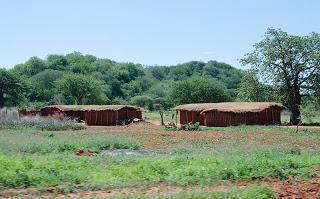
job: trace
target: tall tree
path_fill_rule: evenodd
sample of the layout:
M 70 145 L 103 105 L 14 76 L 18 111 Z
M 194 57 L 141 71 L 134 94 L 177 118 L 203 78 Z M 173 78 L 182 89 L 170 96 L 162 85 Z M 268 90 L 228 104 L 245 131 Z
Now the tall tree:
M 171 99 L 177 104 L 194 103 L 219 102 L 229 101 L 231 96 L 227 93 L 227 89 L 218 82 L 214 80 L 207 77 L 193 77 L 186 80 L 182 80 L 175 83 L 173 85 L 170 92 Z
M 57 89 L 61 94 L 67 98 L 69 98 L 73 99 L 73 103 L 76 104 L 104 104 L 107 102 L 107 98 L 106 94 L 108 91 L 108 86 L 104 84 L 104 82 L 100 80 L 98 80 L 90 76 L 83 75 L 81 74 L 67 73 L 61 78 L 55 81 L 55 85 Z
M 27 87 L 25 82 L 19 78 L 19 76 L 11 72 L 7 71 L 4 69 L 0 69 L 0 108 L 4 107 L 6 105 L 18 105 L 18 103 L 24 100 Z
M 249 64 L 264 76 L 266 81 L 271 81 L 274 85 L 285 88 L 285 92 L 288 97 L 288 103 L 292 113 L 290 121 L 293 124 L 297 124 L 301 122 L 301 117 L 300 108 L 302 95 L 314 92 L 314 89 L 319 82 L 312 81 L 320 74 L 320 35 L 316 33 L 312 33 L 307 36 L 297 36 L 291 35 L 279 29 L 269 28 L 267 31 L 263 40 L 255 45 L 255 49 L 252 53 L 246 54 L 242 61 L 243 64 Z

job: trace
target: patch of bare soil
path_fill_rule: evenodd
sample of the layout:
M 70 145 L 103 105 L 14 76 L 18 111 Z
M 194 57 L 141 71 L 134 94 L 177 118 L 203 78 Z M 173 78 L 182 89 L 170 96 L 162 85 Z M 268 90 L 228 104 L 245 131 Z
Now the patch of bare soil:
M 98 154 L 99 152 L 95 150 L 85 150 L 79 149 L 77 150 L 76 150 L 75 154 L 78 156 L 90 156 Z
M 264 185 L 271 185 L 278 195 L 278 198 L 287 199 L 319 199 L 320 197 L 320 168 L 316 170 L 315 177 L 310 180 L 300 180 L 296 178 L 292 177 L 291 177 L 287 180 L 280 180 L 269 178 L 267 178 L 257 184 Z M 246 180 L 242 180 L 244 181 L 237 181 L 236 184 L 237 184 L 241 187 L 243 187 L 248 186 L 252 184 L 252 181 Z

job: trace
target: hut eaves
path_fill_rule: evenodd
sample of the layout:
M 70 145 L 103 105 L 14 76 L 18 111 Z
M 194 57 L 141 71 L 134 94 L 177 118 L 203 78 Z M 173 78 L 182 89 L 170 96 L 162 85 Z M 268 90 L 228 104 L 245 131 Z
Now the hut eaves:
M 221 103 L 209 103 L 195 104 L 191 104 L 181 105 L 176 107 L 175 110 L 180 111 L 180 110 L 191 111 L 198 111 L 202 113 L 209 111 L 214 111 L 214 110 L 222 112 L 258 112 L 271 107 L 277 107 L 282 109 L 286 109 L 285 108 L 282 104 L 273 102 L 225 102 Z
M 111 110 L 116 111 L 120 110 L 124 108 L 126 108 L 133 109 L 143 111 L 145 110 L 139 107 L 127 105 L 50 105 L 52 106 L 47 106 L 43 108 L 56 108 L 62 111 L 79 111 L 100 110 Z

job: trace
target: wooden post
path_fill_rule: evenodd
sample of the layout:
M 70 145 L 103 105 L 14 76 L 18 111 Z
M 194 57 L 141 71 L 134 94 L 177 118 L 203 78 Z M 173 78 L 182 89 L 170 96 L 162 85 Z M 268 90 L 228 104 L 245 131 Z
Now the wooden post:
M 161 120 L 161 125 L 164 126 L 165 125 L 164 122 L 163 115 L 163 111 L 161 109 L 159 112 Z
M 95 112 L 95 125 L 97 125 L 98 121 L 97 123 L 98 119 L 98 112 L 97 111 L 93 111 Z
M 176 111 L 176 116 L 175 114 L 176 119 L 175 117 L 176 123 L 176 127 L 177 125 L 177 119 L 178 111 Z

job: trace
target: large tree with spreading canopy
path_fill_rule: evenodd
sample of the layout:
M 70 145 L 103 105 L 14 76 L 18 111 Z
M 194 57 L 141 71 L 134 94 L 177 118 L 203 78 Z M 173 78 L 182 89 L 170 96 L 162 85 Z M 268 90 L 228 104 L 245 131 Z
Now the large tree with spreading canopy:
M 245 57 L 241 60 L 244 65 L 249 64 L 260 73 L 264 80 L 283 90 L 288 100 L 288 105 L 292 113 L 290 121 L 293 124 L 299 124 L 301 121 L 300 111 L 301 99 L 303 95 L 317 95 L 317 89 L 319 86 L 320 68 L 320 35 L 317 33 L 312 33 L 307 36 L 299 36 L 291 35 L 279 29 L 269 28 L 265 34 L 265 38 L 254 46 L 254 51 L 245 55 Z

